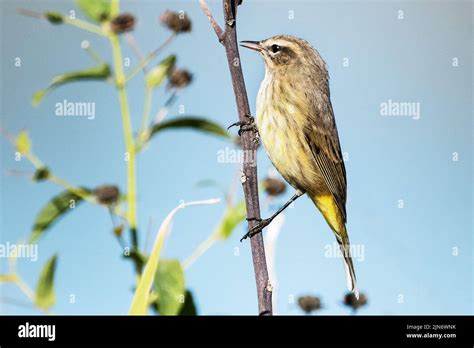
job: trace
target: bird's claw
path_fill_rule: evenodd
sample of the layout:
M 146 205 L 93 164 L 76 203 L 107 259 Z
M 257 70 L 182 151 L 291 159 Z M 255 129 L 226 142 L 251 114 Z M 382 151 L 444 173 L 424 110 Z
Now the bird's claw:
M 245 121 L 239 121 L 234 123 L 227 127 L 227 130 L 235 126 L 239 126 L 240 127 L 238 133 L 239 136 L 241 136 L 243 132 L 249 131 L 253 131 L 255 135 L 255 137 L 252 141 L 257 144 L 259 143 L 259 134 L 258 129 L 256 125 L 254 117 L 250 115 L 244 115 L 249 119 Z
M 244 239 L 250 238 L 257 234 L 262 232 L 262 229 L 269 225 L 270 224 L 272 220 L 270 219 L 251 219 L 254 220 L 258 220 L 259 222 L 246 233 L 240 240 L 241 243 Z M 248 219 L 246 220 L 251 220 L 249 219 Z

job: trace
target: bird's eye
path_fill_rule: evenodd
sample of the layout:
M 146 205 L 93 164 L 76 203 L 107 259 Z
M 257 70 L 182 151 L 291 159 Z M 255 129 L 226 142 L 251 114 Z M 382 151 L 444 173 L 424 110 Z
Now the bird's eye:
M 277 45 L 278 44 L 273 44 L 270 48 L 272 49 L 270 50 L 274 53 L 278 53 L 277 52 L 281 51 L 281 46 Z

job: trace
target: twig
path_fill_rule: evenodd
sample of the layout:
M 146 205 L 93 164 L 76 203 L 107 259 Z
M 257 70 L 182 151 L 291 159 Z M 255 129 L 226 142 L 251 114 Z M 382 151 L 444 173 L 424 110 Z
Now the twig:
M 201 7 L 208 18 L 220 42 L 224 45 L 226 53 L 234 91 L 240 121 L 244 123 L 248 115 L 250 115 L 250 111 L 245 84 L 241 67 L 237 41 L 236 26 L 237 2 L 234 0 L 223 0 L 225 27 L 224 33 L 217 24 L 204 0 L 200 0 Z M 257 288 L 258 304 L 259 315 L 272 315 L 272 290 L 268 275 L 263 238 L 262 234 L 260 233 L 253 236 L 250 241 Z M 247 218 L 249 222 L 249 228 L 254 227 L 260 218 L 260 212 L 258 190 L 258 184 L 257 167 L 248 161 L 244 161 L 243 166 L 243 174 L 245 179 L 243 183 L 243 188 L 246 204 L 247 214 Z M 244 151 L 256 151 L 256 145 L 253 141 L 253 136 L 252 132 L 242 132 L 242 143 Z
M 199 3 L 201 8 L 206 15 L 208 19 L 218 38 L 219 42 L 223 43 L 225 34 L 222 29 L 216 21 L 213 16 L 205 0 L 200 0 Z
M 217 240 L 216 236 L 213 234 L 198 246 L 198 248 L 188 257 L 182 262 L 182 267 L 185 271 L 186 270 L 201 256 L 209 249 L 212 247 L 212 246 Z
M 135 38 L 130 32 L 126 32 L 124 36 L 128 45 L 132 50 L 135 55 L 138 59 L 140 61 L 144 60 L 143 59 L 143 55 Z M 142 69 L 144 73 L 147 73 L 147 69 L 145 65 Z
M 145 69 L 148 64 L 167 46 L 175 39 L 176 35 L 175 33 L 172 33 L 161 45 L 142 59 L 136 66 L 131 69 L 131 71 L 126 77 L 125 81 L 129 81 L 130 80 L 138 74 L 141 70 Z
M 168 113 L 169 111 L 169 107 L 173 104 L 176 99 L 178 95 L 179 90 L 174 89 L 168 98 L 163 106 L 158 111 L 155 116 L 154 123 L 157 124 L 162 122 Z
M 85 21 L 77 19 L 73 19 L 66 16 L 62 16 L 62 21 L 66 24 L 77 27 L 83 30 L 96 34 L 100 36 L 107 36 L 107 34 L 103 32 L 101 27 Z M 47 19 L 45 15 L 41 13 L 27 9 L 20 8 L 16 10 L 20 14 L 28 17 L 40 19 Z

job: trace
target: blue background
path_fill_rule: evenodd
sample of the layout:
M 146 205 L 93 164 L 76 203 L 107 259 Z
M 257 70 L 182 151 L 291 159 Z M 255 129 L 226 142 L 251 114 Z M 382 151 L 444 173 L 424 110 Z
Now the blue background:
M 355 263 L 360 290 L 368 295 L 369 303 L 360 314 L 473 314 L 472 173 L 472 70 L 472 2 L 466 1 L 321 1 L 245 1 L 239 10 L 238 31 L 240 40 L 257 40 L 284 33 L 302 37 L 314 44 L 328 64 L 331 77 L 331 95 L 343 150 L 347 153 L 348 199 L 348 229 L 352 244 L 364 246 L 364 260 Z M 1 0 L 1 127 L 14 134 L 26 127 L 32 139 L 34 152 L 58 175 L 78 185 L 93 187 L 106 183 L 116 183 L 125 191 L 124 147 L 117 96 L 113 86 L 97 82 L 70 84 L 52 92 L 37 109 L 30 104 L 31 93 L 46 86 L 53 75 L 94 65 L 79 44 L 86 39 L 108 61 L 112 61 L 108 40 L 69 26 L 58 26 L 16 14 L 19 7 L 40 11 L 55 9 L 66 12 L 77 7 L 70 1 L 41 2 Z M 18 271 L 33 288 L 43 264 L 54 252 L 59 254 L 56 282 L 57 303 L 52 312 L 59 314 L 125 314 L 129 309 L 135 280 L 132 265 L 121 257 L 122 252 L 111 231 L 110 217 L 105 209 L 85 203 L 56 224 L 39 242 L 39 261 L 18 260 Z M 167 213 L 181 201 L 219 197 L 219 190 L 195 186 L 202 179 L 212 179 L 229 188 L 234 179 L 239 165 L 217 163 L 217 152 L 230 145 L 221 139 L 188 131 L 171 131 L 158 135 L 138 160 L 138 213 L 142 247 L 151 217 L 154 221 L 150 241 Z M 158 15 L 166 9 L 185 10 L 194 23 L 192 33 L 180 35 L 164 52 L 178 54 L 178 65 L 194 72 L 194 83 L 181 94 L 169 117 L 178 116 L 179 104 L 184 105 L 186 114 L 206 116 L 226 126 L 238 119 L 224 52 L 196 1 L 141 1 L 122 3 L 122 9 L 136 15 L 138 22 L 134 35 L 145 53 L 157 47 L 170 34 L 158 22 Z M 319 314 L 348 314 L 341 301 L 346 290 L 343 268 L 339 259 L 325 257 L 325 247 L 335 241 L 327 225 L 308 199 L 303 197 L 287 213 L 277 244 L 276 269 L 278 277 L 277 314 L 301 314 L 293 298 L 306 294 L 321 295 L 324 307 Z M 256 314 L 256 297 L 249 243 L 238 243 L 245 227 L 243 223 L 228 240 L 215 245 L 186 271 L 186 285 L 193 291 L 200 314 Z M 8 170 L 34 171 L 28 161 L 14 162 L 14 148 L 4 139 L 0 141 L 1 150 L 0 243 L 14 243 L 29 236 L 34 218 L 45 202 L 63 189 L 49 183 L 34 184 L 23 177 L 7 175 Z M 186 258 L 213 230 L 224 212 L 224 204 L 195 207 L 178 212 L 163 257 Z M 252 51 L 242 50 L 241 56 L 252 111 L 264 70 L 262 59 Z M 55 103 L 65 100 L 96 102 L 96 119 L 58 117 L 54 115 Z M 380 116 L 380 104 L 389 100 L 421 103 L 421 118 Z M 143 81 L 140 74 L 128 87 L 134 127 L 139 128 L 143 105 Z M 34 309 L 1 301 L 1 314 L 41 313 Z M 12 285 L 1 285 L 0 296 L 26 303 L 27 299 Z M 259 177 L 264 178 L 272 167 L 263 150 L 259 151 Z M 274 201 L 262 215 L 268 215 L 293 193 L 287 190 L 286 196 Z M 223 21 L 220 1 L 209 1 L 217 20 Z M 138 62 L 123 40 L 124 56 Z M 154 112 L 165 98 L 162 91 L 154 100 Z M 7 272 L 7 259 L 0 259 L 0 272 Z M 21 67 L 14 67 L 15 57 L 21 57 Z M 452 67 L 453 56 L 458 58 L 459 67 Z M 69 304 L 69 295 L 74 294 L 77 302 Z M 459 161 L 453 161 L 453 152 L 459 153 Z M 404 10 L 404 19 L 398 19 L 399 10 Z M 349 58 L 349 66 L 343 66 L 344 57 Z M 289 11 L 294 11 L 294 19 L 289 19 Z M 236 246 L 241 252 L 234 256 Z

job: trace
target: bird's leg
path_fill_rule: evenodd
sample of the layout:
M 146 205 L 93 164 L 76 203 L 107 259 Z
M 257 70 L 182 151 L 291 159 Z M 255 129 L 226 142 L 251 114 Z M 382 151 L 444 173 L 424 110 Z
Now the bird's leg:
M 234 123 L 230 125 L 227 129 L 229 129 L 235 126 L 239 126 L 240 127 L 238 133 L 240 137 L 242 133 L 246 131 L 253 131 L 255 135 L 255 138 L 253 139 L 254 143 L 258 143 L 259 141 L 259 134 L 258 129 L 256 125 L 254 117 L 251 115 L 246 114 L 245 117 L 248 119 L 244 121 L 239 121 Z
M 241 242 L 245 239 L 249 237 L 251 238 L 253 236 L 263 231 L 262 230 L 262 229 L 269 225 L 273 220 L 277 216 L 281 213 L 297 199 L 302 195 L 306 192 L 304 192 L 299 190 L 297 190 L 295 194 L 281 207 L 271 216 L 269 218 L 265 219 L 247 218 L 247 221 L 254 220 L 258 220 L 259 222 L 253 227 L 241 238 Z

